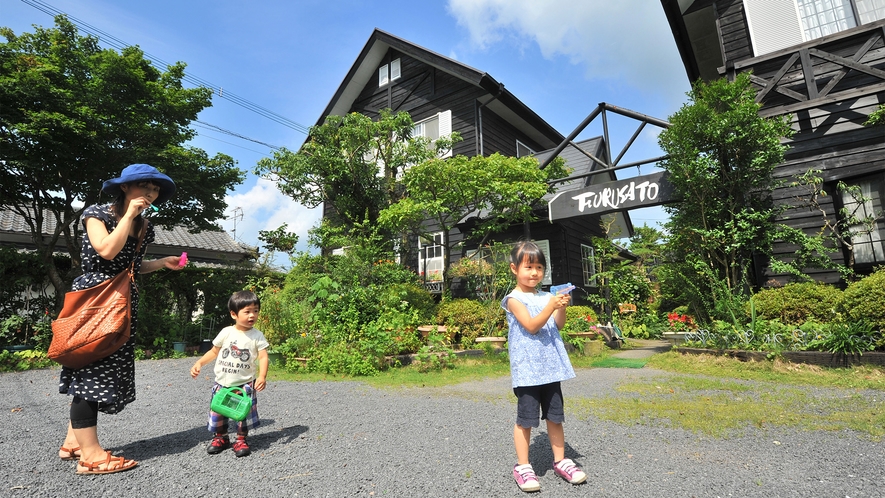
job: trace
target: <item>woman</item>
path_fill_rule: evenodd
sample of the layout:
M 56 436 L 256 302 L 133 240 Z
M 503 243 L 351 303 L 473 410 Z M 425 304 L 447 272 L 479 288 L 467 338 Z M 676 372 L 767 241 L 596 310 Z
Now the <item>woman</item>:
M 146 245 L 154 241 L 153 225 L 141 214 L 146 210 L 169 199 L 177 190 L 171 178 L 147 164 L 134 164 L 124 168 L 119 178 L 104 181 L 102 191 L 116 198 L 111 204 L 91 206 L 85 209 L 82 218 L 85 229 L 81 254 L 83 275 L 74 280 L 73 290 L 90 288 L 126 270 L 134 260 L 136 273 L 148 273 L 161 269 L 180 270 L 179 257 L 173 256 L 147 261 L 142 261 Z M 66 437 L 58 455 L 64 460 L 78 460 L 77 474 L 104 474 L 129 470 L 137 465 L 136 461 L 113 456 L 100 445 L 97 433 L 98 411 L 114 415 L 123 410 L 127 404 L 135 399 L 134 350 L 138 305 L 137 287 L 131 286 L 131 335 L 129 341 L 112 355 L 75 370 L 63 366 L 60 378 L 59 393 L 73 396 L 70 411 L 70 420 Z M 144 241 L 138 241 L 143 233 Z

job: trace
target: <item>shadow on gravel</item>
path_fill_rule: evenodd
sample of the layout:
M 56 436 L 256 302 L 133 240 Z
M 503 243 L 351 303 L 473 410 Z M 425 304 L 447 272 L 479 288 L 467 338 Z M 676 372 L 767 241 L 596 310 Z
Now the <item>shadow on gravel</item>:
M 186 452 L 197 446 L 209 445 L 211 434 L 204 425 L 181 431 L 173 432 L 152 438 L 135 441 L 114 449 L 114 454 L 124 454 L 131 458 L 145 460 L 157 457 L 165 457 Z M 256 434 L 249 437 L 248 441 L 253 451 L 266 449 L 276 442 L 286 443 L 296 438 L 308 430 L 308 427 L 297 425 L 276 430 L 272 428 L 275 421 L 271 419 L 263 419 L 261 426 Z
M 548 472 L 552 473 L 553 457 L 549 439 L 545 428 L 542 432 L 534 434 L 529 450 L 530 462 L 537 476 L 545 476 Z M 580 468 L 586 465 L 582 460 L 583 454 L 576 450 L 566 441 L 564 451 L 565 457 L 573 459 Z M 568 429 L 566 426 L 566 439 L 568 439 Z M 533 433 L 539 430 L 533 429 Z M 546 423 L 542 421 L 542 426 Z

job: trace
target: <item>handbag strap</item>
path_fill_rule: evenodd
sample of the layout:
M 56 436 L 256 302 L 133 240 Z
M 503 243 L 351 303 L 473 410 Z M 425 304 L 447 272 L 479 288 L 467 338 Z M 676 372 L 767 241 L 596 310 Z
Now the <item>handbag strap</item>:
M 143 219 L 143 224 L 141 228 L 137 244 L 134 252 L 133 257 L 128 269 L 129 273 L 130 281 L 135 284 L 135 270 L 134 268 L 135 262 L 143 242 L 146 236 L 147 226 L 148 221 L 145 219 Z M 135 285 L 135 289 L 138 293 L 137 285 Z

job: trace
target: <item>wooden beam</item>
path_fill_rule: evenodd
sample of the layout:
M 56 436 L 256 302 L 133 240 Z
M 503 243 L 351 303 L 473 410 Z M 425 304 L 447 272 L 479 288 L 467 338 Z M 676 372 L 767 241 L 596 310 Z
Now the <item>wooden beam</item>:
M 762 81 L 763 89 L 757 95 L 755 100 L 757 103 L 761 102 L 770 91 L 775 89 L 782 78 L 792 67 L 796 61 L 800 57 L 798 53 L 793 53 L 783 66 L 778 71 L 772 78 L 771 80 L 767 80 L 757 77 L 758 79 Z M 800 95 L 797 92 L 796 95 Z

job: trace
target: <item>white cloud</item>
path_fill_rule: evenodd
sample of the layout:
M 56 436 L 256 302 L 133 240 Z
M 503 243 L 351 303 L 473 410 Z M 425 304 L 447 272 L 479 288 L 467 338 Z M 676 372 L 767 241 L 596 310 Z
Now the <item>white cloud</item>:
M 298 250 L 307 250 L 307 233 L 321 218 L 321 208 L 309 209 L 301 205 L 279 191 L 274 182 L 259 178 L 251 189 L 236 192 L 225 199 L 228 206 L 228 219 L 222 220 L 221 225 L 230 234 L 236 226 L 236 239 L 250 245 L 259 246 L 258 232 L 276 229 L 287 223 L 287 231 L 296 233 L 299 237 Z M 234 210 L 240 207 L 242 220 L 238 211 L 234 220 Z
M 574 64 L 583 65 L 587 79 L 601 81 L 623 78 L 630 86 L 640 90 L 658 93 L 663 88 L 677 87 L 682 93 L 687 86 L 683 67 L 661 5 L 655 0 L 449 0 L 448 9 L 460 25 L 468 30 L 472 44 L 482 50 L 499 43 L 523 45 L 529 40 L 537 43 L 544 57 L 550 59 L 560 56 L 566 57 Z

